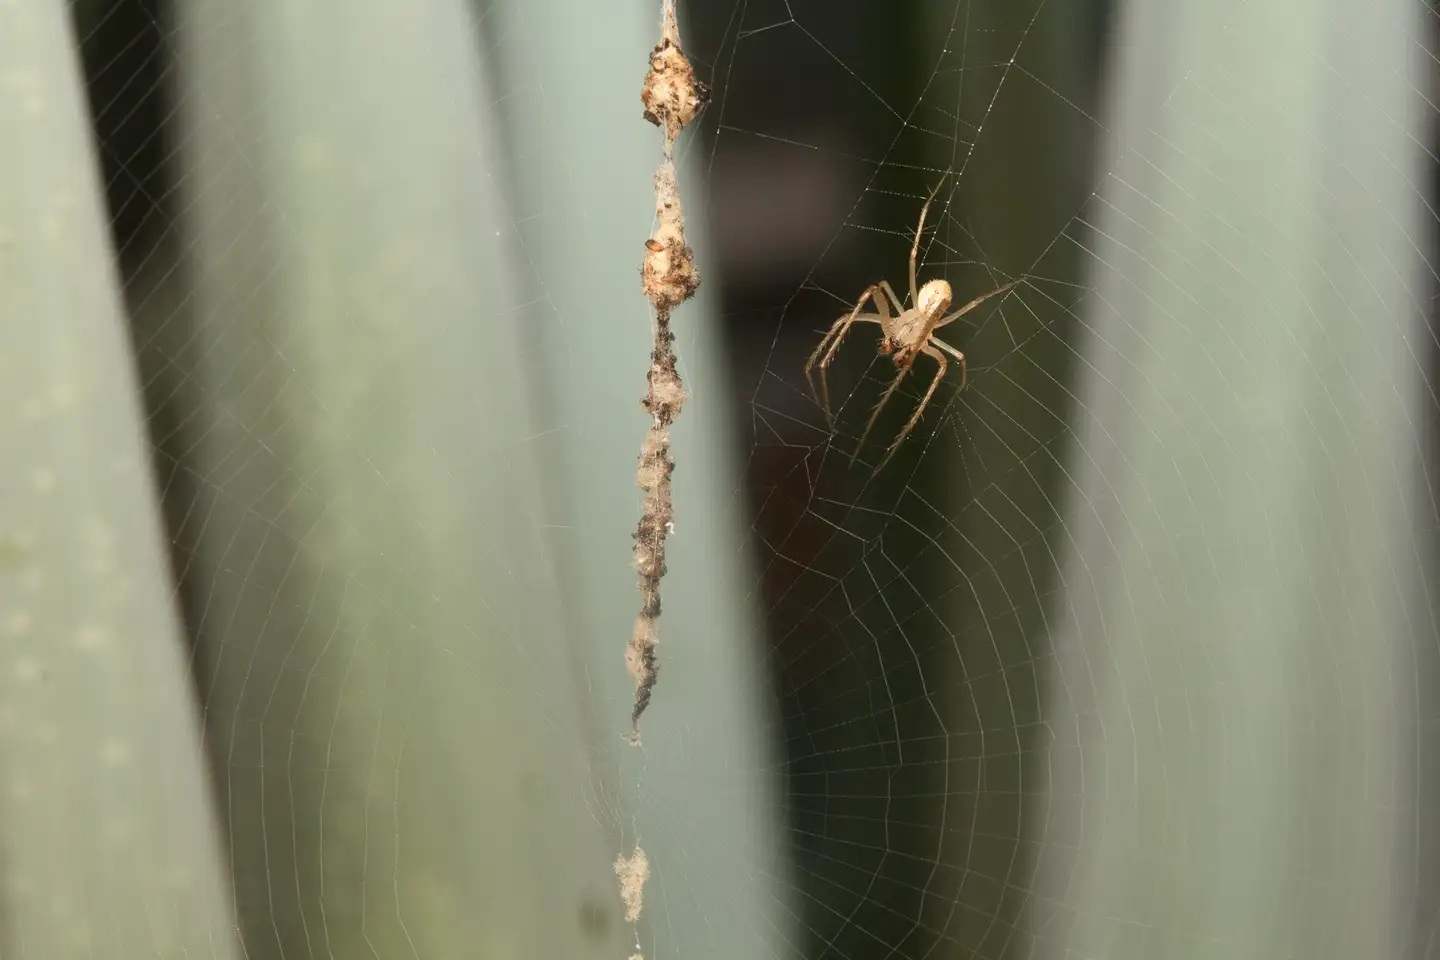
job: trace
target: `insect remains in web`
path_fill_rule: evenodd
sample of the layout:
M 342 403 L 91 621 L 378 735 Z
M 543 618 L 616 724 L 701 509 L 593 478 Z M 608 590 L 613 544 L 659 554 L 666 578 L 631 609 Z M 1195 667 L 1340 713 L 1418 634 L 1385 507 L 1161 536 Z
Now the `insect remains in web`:
M 909 262 L 909 309 L 904 306 L 887 280 L 866 287 L 849 314 L 840 318 L 830 328 L 805 364 L 805 375 L 811 391 L 824 411 L 828 427 L 834 429 L 825 372 L 852 326 L 858 322 L 877 323 L 881 329 L 880 354 L 890 355 L 899 371 L 875 409 L 851 457 L 852 465 L 884 408 L 921 354 L 936 360 L 937 371 L 917 408 L 875 469 L 875 474 L 882 470 L 917 423 L 948 370 L 947 354 L 960 362 L 962 375 L 960 389 L 964 390 L 969 375 L 965 354 L 934 336 L 937 329 L 961 317 L 989 299 L 1005 293 L 1021 282 L 1018 278 L 977 297 L 952 313 L 946 313 L 952 302 L 952 289 L 946 280 L 934 279 L 917 288 L 917 257 L 928 209 L 944 181 L 943 176 L 921 208 Z M 874 303 L 875 313 L 861 313 L 868 300 Z M 812 373 L 818 368 L 819 392 Z

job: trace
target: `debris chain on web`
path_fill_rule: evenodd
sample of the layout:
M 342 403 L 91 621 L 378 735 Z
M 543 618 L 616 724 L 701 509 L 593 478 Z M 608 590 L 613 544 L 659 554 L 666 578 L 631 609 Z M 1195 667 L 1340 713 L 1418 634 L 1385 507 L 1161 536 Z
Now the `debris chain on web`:
M 699 81 L 681 49 L 674 0 L 662 0 L 662 37 L 653 50 L 641 94 L 645 119 L 663 129 L 663 162 L 654 175 L 657 225 L 646 243 L 641 271 L 643 290 L 655 308 L 655 327 L 647 393 L 640 403 L 651 417 L 638 462 L 636 481 L 645 494 L 642 513 L 635 536 L 634 557 L 642 603 L 626 653 L 627 667 L 636 684 L 630 739 L 632 744 L 640 744 L 639 720 L 649 704 L 658 675 L 656 652 L 660 608 L 660 581 L 666 571 L 664 559 L 667 535 L 675 528 L 670 480 L 676 463 L 670 455 L 669 429 L 679 415 L 686 394 L 678 372 L 670 321 L 671 311 L 693 295 L 700 283 L 691 248 L 686 244 L 678 181 L 673 161 L 674 145 L 682 128 L 698 114 L 708 100 L 708 87 Z M 629 857 L 620 856 L 614 864 L 628 923 L 637 923 L 642 911 L 644 886 L 649 874 L 649 860 L 638 843 Z M 630 960 L 642 960 L 638 940 Z
M 645 118 L 664 132 L 663 161 L 654 175 L 657 225 L 646 244 L 641 273 L 644 292 L 655 308 L 655 333 L 648 378 L 649 390 L 640 405 L 652 416 L 638 462 L 636 481 L 645 494 L 642 515 L 635 534 L 634 559 L 642 601 L 632 636 L 626 648 L 627 668 L 637 684 L 631 719 L 631 743 L 639 745 L 639 720 L 649 704 L 658 675 L 656 651 L 660 610 L 660 580 L 664 576 L 666 537 L 675 528 L 670 479 L 676 464 L 670 454 L 669 429 L 678 416 L 686 395 L 678 371 L 670 320 L 671 310 L 693 296 L 700 282 L 692 251 L 685 239 L 685 226 L 673 156 L 674 145 L 683 126 L 692 120 L 708 101 L 709 92 L 681 50 L 674 0 L 662 0 L 662 40 L 653 48 L 641 95 Z

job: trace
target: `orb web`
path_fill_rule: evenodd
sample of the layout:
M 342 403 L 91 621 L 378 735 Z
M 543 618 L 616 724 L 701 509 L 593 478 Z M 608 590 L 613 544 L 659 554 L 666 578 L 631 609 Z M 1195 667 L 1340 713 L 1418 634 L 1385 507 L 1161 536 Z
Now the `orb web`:
M 193 251 L 157 211 L 198 191 L 144 175 L 188 149 L 130 121 L 147 102 L 211 109 L 237 145 L 211 159 L 222 173 L 283 156 L 303 170 L 348 169 L 323 142 L 236 103 L 189 100 L 185 77 L 225 59 L 141 2 L 86 21 L 80 50 L 122 51 L 86 64 L 182 599 L 197 643 L 195 666 L 233 869 L 235 909 L 252 954 L 424 956 L 470 918 L 454 877 L 413 865 L 454 838 L 428 823 L 470 822 L 455 792 L 414 814 L 438 768 L 479 795 L 500 780 L 515 789 L 474 824 L 500 857 L 544 859 L 503 826 L 548 796 L 565 796 L 606 839 L 561 917 L 594 943 L 619 935 L 610 863 L 645 841 L 645 956 L 943 957 L 1318 955 L 1301 921 L 1317 903 L 1366 929 L 1374 897 L 1394 901 L 1396 955 L 1431 955 L 1440 936 L 1424 819 L 1433 808 L 1434 605 L 1422 582 L 1440 526 L 1433 497 L 1435 339 L 1428 322 L 1435 276 L 1421 258 L 1433 235 L 1434 105 L 1433 11 L 1393 64 L 1357 58 L 1341 13 L 1215 11 L 1210 49 L 1126 47 L 1139 29 L 1111 4 L 726 0 L 681 8 L 686 49 L 713 90 L 712 104 L 679 152 L 713 324 L 676 325 L 689 403 L 676 435 L 676 513 L 657 690 L 643 752 L 622 745 L 629 695 L 619 663 L 634 586 L 624 537 L 641 416 L 626 420 L 643 383 L 644 308 L 635 278 L 590 271 L 618 236 L 600 159 L 613 116 L 571 109 L 579 86 L 629 70 L 622 46 L 550 17 L 555 4 L 471 5 L 508 162 L 485 168 L 507 198 L 497 228 L 520 294 L 497 301 L 533 331 L 495 348 L 459 318 L 398 340 L 385 317 L 454 303 L 395 294 L 404 277 L 444 273 L 403 242 L 347 309 L 333 355 L 302 341 L 256 344 L 183 316 L 177 263 L 247 242 L 262 255 L 229 273 L 231 308 L 263 310 L 278 281 L 265 270 L 306 213 L 197 189 L 224 225 Z M 969 360 L 966 390 L 954 365 L 892 462 L 874 469 L 934 374 L 922 358 L 861 446 L 859 434 L 896 373 L 872 324 L 852 329 L 828 374 L 833 426 L 804 387 L 805 358 L 866 285 L 887 279 L 903 298 L 919 205 L 939 185 L 919 247 L 918 280 L 946 279 L 960 303 L 1016 278 L 1016 288 L 937 332 Z M 466 419 L 480 388 L 426 371 L 465 350 L 540 374 L 503 381 L 529 417 L 488 433 Z M 510 515 L 483 544 L 446 539 L 514 487 L 544 488 L 561 507 Z M 1385 76 L 1419 118 L 1378 109 L 1372 141 L 1350 132 L 1379 89 Z M 444 763 L 498 731 L 525 756 L 487 766 Z M 1383 890 L 1346 840 L 1361 830 L 1403 879 Z M 523 737 L 586 724 L 573 767 Z M 1235 873 L 1235 852 L 1280 835 L 1289 860 Z M 746 710 L 703 714 L 715 676 L 747 685 Z M 314 435 L 295 425 L 334 417 L 396 441 L 380 459 L 361 432 Z M 1267 607 L 1314 613 L 1263 635 L 1234 627 Z M 1116 86 L 1149 59 L 1174 61 L 1134 103 Z M 378 359 L 409 376 L 410 390 L 344 378 Z M 1290 457 L 1293 496 L 1277 513 L 1263 466 Z M 1354 791 L 1322 800 L 1314 763 L 1353 771 Z M 360 484 L 374 525 L 320 523 L 358 508 L 333 489 Z M 1211 926 L 1190 928 L 1174 878 L 1189 876 Z M 1337 210 L 1322 258 L 1293 233 Z M 533 600 L 567 576 L 585 582 L 556 612 Z M 739 533 L 714 577 L 712 529 L 733 520 Z M 1316 330 L 1261 323 L 1287 312 L 1343 320 Z M 1266 44 L 1304 75 L 1255 73 Z M 567 461 L 577 480 L 523 466 L 529 454 Z M 264 45 L 212 6 L 206 28 Z M 412 184 L 398 169 L 356 165 L 362 181 Z M 779 828 L 737 838 L 772 799 Z M 196 412 L 193 371 L 226 402 Z M 643 198 L 655 152 L 648 142 L 632 166 Z M 565 79 L 527 69 L 553 53 L 573 70 Z M 1310 391 L 1287 415 L 1268 384 Z M 480 489 L 465 485 L 478 461 L 504 464 Z M 1195 188 L 1244 193 L 1250 216 Z M 1295 574 L 1257 592 L 1269 559 Z M 361 128 L 360 90 L 336 110 Z M 544 641 L 551 612 L 575 643 Z M 769 838 L 775 863 L 756 867 L 756 837 Z M 746 749 L 739 724 L 753 724 L 767 750 Z M 1365 645 L 1385 626 L 1409 646 Z M 524 895 L 501 876 L 494 902 Z M 1179 374 L 1155 358 L 1197 357 Z M 322 282 L 299 292 L 328 309 Z M 1394 530 L 1393 503 L 1415 520 Z M 443 441 L 476 435 L 465 454 Z

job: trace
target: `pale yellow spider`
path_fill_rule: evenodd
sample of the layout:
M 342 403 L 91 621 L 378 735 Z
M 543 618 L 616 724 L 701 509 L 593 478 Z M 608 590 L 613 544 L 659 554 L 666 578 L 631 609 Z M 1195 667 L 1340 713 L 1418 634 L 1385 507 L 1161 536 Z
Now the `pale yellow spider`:
M 1014 287 L 1020 280 L 1011 281 L 972 300 L 953 313 L 945 314 L 952 301 L 952 289 L 945 280 L 933 279 L 917 290 L 917 255 L 928 209 L 943 181 L 943 177 L 922 206 L 909 261 L 909 292 L 911 307 L 906 310 L 888 281 L 883 280 L 866 288 L 850 313 L 835 322 L 807 361 L 804 371 L 812 393 L 816 393 L 812 373 L 822 352 L 825 358 L 819 360 L 820 390 L 817 397 L 832 428 L 833 424 L 825 376 L 826 370 L 851 326 L 857 321 L 879 323 L 882 335 L 879 351 L 883 355 L 892 355 L 899 372 L 875 409 L 851 459 L 852 463 L 888 401 L 912 366 L 916 357 L 922 353 L 937 360 L 938 370 L 914 414 L 888 449 L 875 472 L 883 468 L 917 422 L 948 369 L 945 352 L 960 361 L 962 368 L 961 390 L 965 388 L 968 372 L 964 353 L 934 337 L 934 330 L 963 316 L 981 303 Z M 873 298 L 877 313 L 861 313 L 861 308 Z M 892 317 L 886 296 L 898 314 Z

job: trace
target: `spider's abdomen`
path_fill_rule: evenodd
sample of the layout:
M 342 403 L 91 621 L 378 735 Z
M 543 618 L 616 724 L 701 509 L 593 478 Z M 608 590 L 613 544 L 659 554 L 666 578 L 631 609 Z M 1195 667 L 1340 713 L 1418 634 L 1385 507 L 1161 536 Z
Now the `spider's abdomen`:
M 947 281 L 937 279 L 929 281 L 923 285 L 918 294 L 915 306 L 923 317 L 932 318 L 944 312 L 950 305 L 952 301 L 952 290 Z

